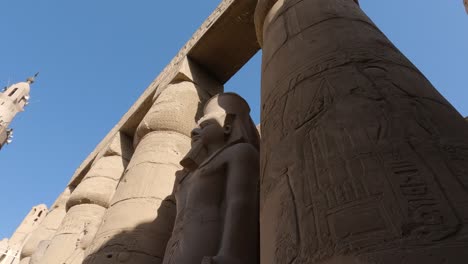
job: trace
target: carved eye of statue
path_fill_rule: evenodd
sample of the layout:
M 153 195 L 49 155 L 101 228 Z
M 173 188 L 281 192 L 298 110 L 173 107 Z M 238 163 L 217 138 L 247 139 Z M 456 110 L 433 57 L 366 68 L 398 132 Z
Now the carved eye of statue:
M 209 120 L 206 120 L 204 121 L 199 124 L 200 129 L 201 128 L 202 129 L 208 126 L 208 125 L 212 125 L 213 123 L 213 122 Z

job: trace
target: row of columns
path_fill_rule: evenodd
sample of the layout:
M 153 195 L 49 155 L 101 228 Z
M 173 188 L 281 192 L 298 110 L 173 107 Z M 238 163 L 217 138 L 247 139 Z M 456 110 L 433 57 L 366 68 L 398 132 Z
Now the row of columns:
M 69 187 L 59 197 L 38 229 L 31 236 L 23 250 L 21 264 L 82 263 L 84 256 L 84 251 L 89 245 L 101 223 L 105 211 L 108 207 L 111 198 L 127 164 L 132 151 L 131 146 L 131 140 L 122 134 L 118 134 L 105 152 L 92 164 L 91 168 L 77 187 Z
M 468 179 L 468 126 L 460 115 L 382 33 L 359 8 L 357 0 L 259 0 L 255 16 L 258 37 L 263 49 L 262 76 L 262 119 L 260 232 L 261 263 L 463 263 L 467 261 L 468 229 Z M 116 164 L 105 157 L 95 163 L 89 174 L 72 194 L 67 204 L 68 211 L 53 237 L 43 236 L 50 243 L 39 263 L 75 263 L 73 255 L 87 264 L 134 263 L 161 263 L 175 216 L 175 205 L 171 195 L 175 174 L 180 168 L 178 162 L 190 147 L 189 133 L 200 113 L 204 103 L 212 94 L 189 78 L 181 78 L 174 81 L 158 93 L 151 108 L 138 127 L 133 139 L 135 151 L 126 169 L 121 165 L 115 172 L 124 172 L 113 195 L 101 195 L 91 190 L 93 176 L 100 164 Z M 66 257 L 58 250 L 65 244 L 71 245 Z M 118 177 L 106 175 L 98 181 L 110 178 L 114 182 Z M 33 264 L 35 252 L 29 256 Z
M 118 134 L 106 151 L 107 154 L 101 155 L 94 161 L 89 171 L 75 189 L 67 188 L 54 205 L 52 211 L 47 215 L 42 227 L 34 233 L 23 253 L 22 264 L 60 264 L 155 263 L 161 263 L 164 256 L 166 244 L 171 234 L 176 211 L 172 193 L 176 172 L 181 169 L 179 162 L 190 148 L 190 133 L 201 114 L 205 102 L 215 93 L 222 91 L 222 86 L 210 78 L 193 63 L 186 58 L 183 62 L 179 73 L 169 85 L 159 90 L 150 109 L 141 122 L 131 140 L 122 134 Z M 204 88 L 199 87 L 198 83 L 211 84 Z
M 117 186 L 124 171 L 128 163 L 128 159 L 122 153 L 131 153 L 131 140 L 122 134 L 118 134 L 114 139 L 110 147 L 111 149 L 115 145 L 123 151 L 120 153 L 111 152 L 113 155 L 105 155 L 98 159 L 92 164 L 91 168 L 80 183 L 73 191 L 66 204 L 67 208 L 67 212 L 60 226 L 55 234 L 39 264 L 81 264 L 85 256 L 85 251 L 90 245 L 103 219 L 104 214 L 109 206 Z
M 37 264 L 39 259 L 41 258 L 44 252 L 60 225 L 66 213 L 66 203 L 71 193 L 71 189 L 67 187 L 59 196 L 54 203 L 50 208 L 49 211 L 39 226 L 30 236 L 23 248 L 21 254 L 21 264 Z
M 84 263 L 89 264 L 128 263 L 161 263 L 163 258 L 166 245 L 171 233 L 175 216 L 175 205 L 171 195 L 176 173 L 180 168 L 179 162 L 190 148 L 190 131 L 195 125 L 199 108 L 208 97 L 192 82 L 185 81 L 171 84 L 156 98 L 153 105 L 136 130 L 135 139 L 135 152 L 123 177 L 96 237 L 90 249 L 90 253 Z

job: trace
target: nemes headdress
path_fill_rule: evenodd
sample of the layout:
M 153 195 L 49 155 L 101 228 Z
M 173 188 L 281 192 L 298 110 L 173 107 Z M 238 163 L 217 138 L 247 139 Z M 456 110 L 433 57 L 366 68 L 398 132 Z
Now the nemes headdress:
M 241 115 L 249 115 L 250 111 L 250 108 L 245 100 L 236 93 L 226 92 L 228 93 L 221 93 L 216 95 L 210 99 L 208 101 L 205 106 L 204 111 L 205 115 L 209 113 L 216 112 L 224 112 L 228 114 Z
M 252 144 L 255 148 L 259 149 L 259 135 L 255 125 L 250 117 L 250 108 L 247 102 L 242 97 L 235 93 L 229 92 L 217 94 L 206 103 L 204 110 L 204 115 L 212 113 L 222 113 L 234 117 L 232 125 L 233 130 L 229 141 L 240 141 Z
M 224 120 L 218 120 L 221 126 L 231 125 L 231 132 L 228 136 L 225 147 L 239 143 L 249 143 L 259 150 L 259 134 L 254 124 L 249 115 L 250 109 L 246 101 L 238 95 L 234 93 L 221 93 L 211 98 L 206 104 L 204 110 L 204 116 L 202 119 L 211 114 L 220 117 L 224 117 Z M 199 167 L 199 165 L 203 163 L 207 157 L 205 155 L 204 149 L 201 144 L 195 144 L 186 156 L 181 160 L 180 164 L 185 168 L 189 170 L 193 170 Z

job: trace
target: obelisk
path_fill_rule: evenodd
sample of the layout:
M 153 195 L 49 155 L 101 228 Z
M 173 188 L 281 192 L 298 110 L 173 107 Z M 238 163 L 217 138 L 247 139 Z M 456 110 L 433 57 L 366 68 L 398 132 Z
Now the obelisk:
M 406 263 L 468 263 L 468 236 L 466 224 L 468 220 L 468 126 L 463 118 L 437 91 L 416 67 L 395 47 L 363 12 L 354 0 L 259 0 L 255 17 L 258 37 L 263 49 L 262 78 L 261 217 L 261 264 L 304 263 L 376 263 L 383 264 Z

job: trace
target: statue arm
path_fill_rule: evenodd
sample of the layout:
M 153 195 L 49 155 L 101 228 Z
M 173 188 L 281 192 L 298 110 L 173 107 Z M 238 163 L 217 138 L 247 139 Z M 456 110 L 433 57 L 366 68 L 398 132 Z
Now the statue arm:
M 259 174 L 259 154 L 257 150 L 249 144 L 242 143 L 233 146 L 225 153 L 227 161 L 226 178 L 225 204 L 226 206 L 224 218 L 225 219 L 222 234 L 221 242 L 218 255 L 212 258 L 212 263 L 221 264 L 241 263 L 245 264 L 252 263 L 258 263 L 259 231 L 258 232 L 259 196 L 258 192 Z

